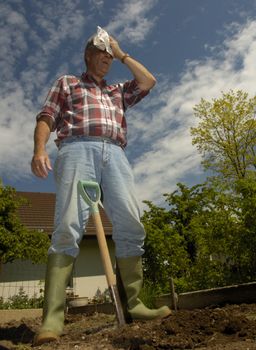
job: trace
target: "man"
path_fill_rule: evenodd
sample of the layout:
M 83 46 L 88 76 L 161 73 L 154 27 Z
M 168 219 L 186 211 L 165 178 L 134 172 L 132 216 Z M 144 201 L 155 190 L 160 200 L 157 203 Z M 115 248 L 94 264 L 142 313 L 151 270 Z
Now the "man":
M 62 76 L 55 82 L 37 119 L 34 137 L 34 154 L 31 165 L 33 173 L 39 177 L 45 178 L 52 167 L 45 147 L 51 132 L 56 130 L 57 136 L 58 153 L 54 168 L 56 188 L 55 227 L 50 245 L 46 272 L 43 320 L 42 326 L 34 340 L 34 346 L 57 340 L 63 329 L 65 300 L 65 289 L 70 277 L 75 259 L 79 252 L 79 245 L 89 217 L 89 209 L 77 192 L 77 184 L 79 180 L 92 180 L 98 182 L 102 188 L 104 199 L 104 208 L 112 223 L 117 265 L 117 284 L 127 311 L 131 319 L 150 319 L 166 317 L 171 313 L 167 306 L 154 310 L 148 309 L 138 298 L 143 281 L 141 258 L 145 233 L 140 217 L 136 199 L 132 172 L 124 152 L 126 144 L 126 124 L 124 112 L 145 97 L 155 84 L 155 78 L 143 65 L 122 51 L 117 41 L 110 37 L 101 46 L 97 45 L 98 33 L 88 41 L 84 55 L 87 70 L 81 77 L 69 76 Z M 107 85 L 104 79 L 110 68 L 114 57 L 127 66 L 135 78 L 122 84 Z

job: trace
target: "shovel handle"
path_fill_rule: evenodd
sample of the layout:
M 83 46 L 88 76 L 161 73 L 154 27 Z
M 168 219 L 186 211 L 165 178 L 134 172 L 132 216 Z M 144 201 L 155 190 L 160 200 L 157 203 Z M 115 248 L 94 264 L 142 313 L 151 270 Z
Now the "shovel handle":
M 98 204 L 100 200 L 101 191 L 98 183 L 93 181 L 83 181 L 79 180 L 77 185 L 78 187 L 78 192 L 90 207 L 94 221 L 95 225 L 97 238 L 99 246 L 104 269 L 106 276 L 107 282 L 112 300 L 115 305 L 117 318 L 120 325 L 125 325 L 125 320 L 119 294 L 116 285 L 116 281 L 109 253 L 105 235 L 99 211 Z M 89 191 L 92 193 L 90 197 Z
M 98 212 L 98 205 L 100 201 L 101 193 L 100 187 L 98 183 L 94 181 L 84 181 L 80 180 L 79 182 L 78 180 L 78 191 L 87 204 L 91 207 L 92 212 Z M 90 190 L 94 192 L 94 197 L 90 196 L 88 190 Z
M 110 286 L 115 284 L 115 278 L 110 257 L 103 227 L 99 211 L 98 204 L 100 200 L 100 187 L 98 183 L 93 181 L 81 181 L 81 179 L 78 183 L 78 190 L 82 197 L 85 201 L 90 207 L 94 221 L 96 229 L 96 233 L 101 255 L 108 284 Z M 92 193 L 90 197 L 89 191 Z

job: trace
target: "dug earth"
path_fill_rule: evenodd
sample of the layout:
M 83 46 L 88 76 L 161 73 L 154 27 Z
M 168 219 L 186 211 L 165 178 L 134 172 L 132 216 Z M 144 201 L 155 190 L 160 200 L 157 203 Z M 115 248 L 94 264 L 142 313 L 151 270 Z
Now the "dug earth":
M 101 350 L 136 350 L 189 349 L 212 350 L 256 350 L 256 304 L 242 304 L 191 310 L 179 310 L 163 320 L 140 322 L 136 322 L 121 327 L 117 326 L 115 316 L 97 313 L 92 315 L 78 314 L 74 315 L 66 314 L 65 330 L 63 335 L 58 343 L 44 345 L 37 348 L 30 346 L 34 335 L 41 322 L 41 317 L 29 318 L 25 317 L 20 320 L 6 322 L 0 320 L 0 350 L 25 350 L 34 349 L 51 350 L 55 349 L 64 350 Z

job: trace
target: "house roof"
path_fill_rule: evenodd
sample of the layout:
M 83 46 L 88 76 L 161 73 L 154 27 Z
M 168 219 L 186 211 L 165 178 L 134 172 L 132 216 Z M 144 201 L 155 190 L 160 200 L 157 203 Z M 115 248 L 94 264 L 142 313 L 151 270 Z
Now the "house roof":
M 29 228 L 35 230 L 41 230 L 51 235 L 53 231 L 54 221 L 55 197 L 56 197 L 54 193 L 28 192 L 17 191 L 17 195 L 27 199 L 28 203 L 23 204 L 19 209 L 19 215 L 22 223 Z M 104 231 L 106 235 L 112 235 L 112 226 L 105 213 L 103 209 L 100 206 L 100 213 Z M 87 225 L 86 231 L 86 235 L 96 235 L 95 227 L 91 216 Z

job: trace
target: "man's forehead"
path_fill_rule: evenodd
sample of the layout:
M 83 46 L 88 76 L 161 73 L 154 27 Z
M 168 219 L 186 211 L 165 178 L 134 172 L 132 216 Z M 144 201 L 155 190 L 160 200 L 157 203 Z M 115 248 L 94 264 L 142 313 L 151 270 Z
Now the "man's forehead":
M 106 49 L 100 49 L 97 47 L 93 45 L 91 46 L 87 49 L 87 50 L 93 53 L 94 54 L 104 53 L 102 52 L 106 53 L 107 52 Z

